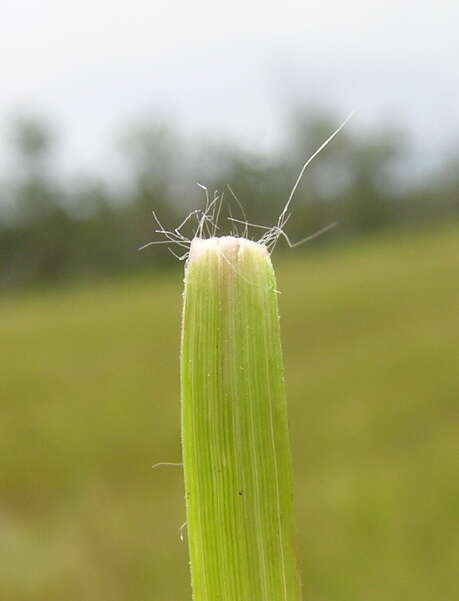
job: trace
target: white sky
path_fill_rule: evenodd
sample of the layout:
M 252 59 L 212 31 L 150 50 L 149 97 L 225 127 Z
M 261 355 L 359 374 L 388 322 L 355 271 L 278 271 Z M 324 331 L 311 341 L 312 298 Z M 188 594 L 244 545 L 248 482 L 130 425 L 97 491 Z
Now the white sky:
M 336 107 L 340 118 L 356 107 L 359 111 L 350 127 L 361 127 L 368 123 L 383 123 L 388 117 L 412 129 L 422 155 L 437 153 L 459 135 L 459 4 L 458 0 L 292 1 L 270 3 L 266 0 L 199 1 L 155 0 L 0 0 L 0 132 L 3 137 L 10 116 L 24 110 L 48 116 L 63 136 L 61 157 L 63 165 L 70 170 L 113 170 L 112 142 L 127 123 L 139 118 L 166 117 L 187 133 L 222 135 L 264 148 L 283 140 L 282 119 L 292 102 L 314 100 Z

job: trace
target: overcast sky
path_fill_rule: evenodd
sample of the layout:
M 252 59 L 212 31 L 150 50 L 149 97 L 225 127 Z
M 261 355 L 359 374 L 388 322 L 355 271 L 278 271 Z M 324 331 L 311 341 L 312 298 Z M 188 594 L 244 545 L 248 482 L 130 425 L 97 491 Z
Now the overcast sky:
M 212 1 L 104 0 L 1 0 L 0 41 L 0 121 L 3 138 L 9 117 L 25 110 L 48 116 L 63 135 L 61 161 L 70 171 L 113 169 L 111 150 L 116 133 L 135 118 L 167 118 L 189 134 L 203 133 L 233 138 L 263 148 L 284 141 L 283 118 L 292 103 L 315 101 L 335 107 L 339 118 L 355 108 L 359 110 L 350 127 L 358 128 L 392 119 L 412 130 L 421 153 L 434 155 L 459 136 L 459 2 L 455 0 L 419 1 L 409 0 L 359 1 L 325 0 L 314 2 L 285 0 L 271 4 L 265 0 L 221 2 Z

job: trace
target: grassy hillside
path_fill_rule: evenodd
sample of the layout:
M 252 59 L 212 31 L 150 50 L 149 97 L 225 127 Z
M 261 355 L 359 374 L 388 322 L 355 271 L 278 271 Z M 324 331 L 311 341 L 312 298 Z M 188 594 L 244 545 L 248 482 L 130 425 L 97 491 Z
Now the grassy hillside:
M 277 263 L 278 273 L 295 470 L 299 544 L 305 601 L 452 601 L 459 598 L 459 477 L 458 404 L 459 394 L 459 229 L 453 228 L 435 234 L 379 240 L 308 258 L 291 252 L 289 261 Z M 150 468 L 155 461 L 179 461 L 178 345 L 182 276 L 166 280 L 134 281 L 0 302 L 0 599 L 11 601 L 191 601 L 186 546 L 179 541 L 178 526 L 185 520 L 181 468 Z

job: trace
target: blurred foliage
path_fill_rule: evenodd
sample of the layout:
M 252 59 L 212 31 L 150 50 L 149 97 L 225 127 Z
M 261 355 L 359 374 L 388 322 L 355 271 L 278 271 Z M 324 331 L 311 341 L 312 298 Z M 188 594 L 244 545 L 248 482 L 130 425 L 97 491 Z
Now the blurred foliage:
M 290 255 L 289 261 L 276 254 L 294 461 L 300 563 L 305 601 L 452 601 L 459 598 L 459 515 L 457 408 L 459 377 L 457 346 L 459 291 L 458 281 L 459 233 L 457 225 L 420 235 L 387 235 L 309 256 Z M 191 599 L 186 545 L 180 542 L 178 530 L 185 513 L 182 471 L 176 467 L 150 468 L 157 461 L 180 461 L 178 356 L 182 277 L 139 277 L 67 291 L 48 291 L 0 301 L 0 330 L 5 351 L 0 366 L 0 599 L 7 601 L 187 601 Z
M 165 248 L 136 253 L 137 247 L 155 238 L 152 210 L 157 212 L 166 227 L 176 227 L 190 210 L 204 201 L 193 184 L 197 180 L 226 193 L 225 212 L 256 224 L 271 226 L 275 223 L 305 157 L 309 156 L 335 128 L 339 120 L 328 113 L 292 111 L 287 129 L 289 149 L 262 156 L 220 141 L 219 145 L 209 140 L 190 144 L 168 126 L 153 123 L 137 123 L 128 130 L 121 143 L 126 176 L 121 186 L 115 173 L 111 185 L 94 177 L 69 178 L 55 170 L 53 159 L 56 153 L 56 138 L 50 125 L 35 118 L 20 118 L 12 123 L 9 149 L 13 166 L 0 186 L 0 289 L 20 288 L 31 284 L 60 282 L 73 278 L 91 278 L 170 266 L 173 260 Z M 307 172 L 295 198 L 293 216 L 286 229 L 292 240 L 298 240 L 336 220 L 341 224 L 334 233 L 323 238 L 319 246 L 377 231 L 386 227 L 414 226 L 459 215 L 457 160 L 448 161 L 441 171 L 422 181 L 403 182 L 399 171 L 412 152 L 406 136 L 396 127 L 356 134 L 350 124 L 316 160 Z M 229 183 L 243 206 L 244 214 L 225 185 Z M 231 223 L 221 220 L 223 231 L 230 231 Z M 253 230 L 254 237 L 261 231 Z

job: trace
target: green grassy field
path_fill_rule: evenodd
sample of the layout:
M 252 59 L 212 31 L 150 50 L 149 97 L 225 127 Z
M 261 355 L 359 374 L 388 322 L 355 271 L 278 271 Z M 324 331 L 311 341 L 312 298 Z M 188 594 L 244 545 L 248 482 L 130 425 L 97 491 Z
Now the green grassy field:
M 435 234 L 399 235 L 321 254 L 294 254 L 277 263 L 296 484 L 299 553 L 305 601 L 454 601 L 459 598 L 459 229 L 451 227 Z M 0 373 L 0 599 L 7 601 L 191 601 L 186 545 L 179 541 L 178 527 L 185 520 L 181 468 L 150 468 L 157 461 L 180 461 L 178 354 L 182 276 L 177 274 L 166 279 L 135 280 L 5 300 L 0 305 L 1 358 Z

